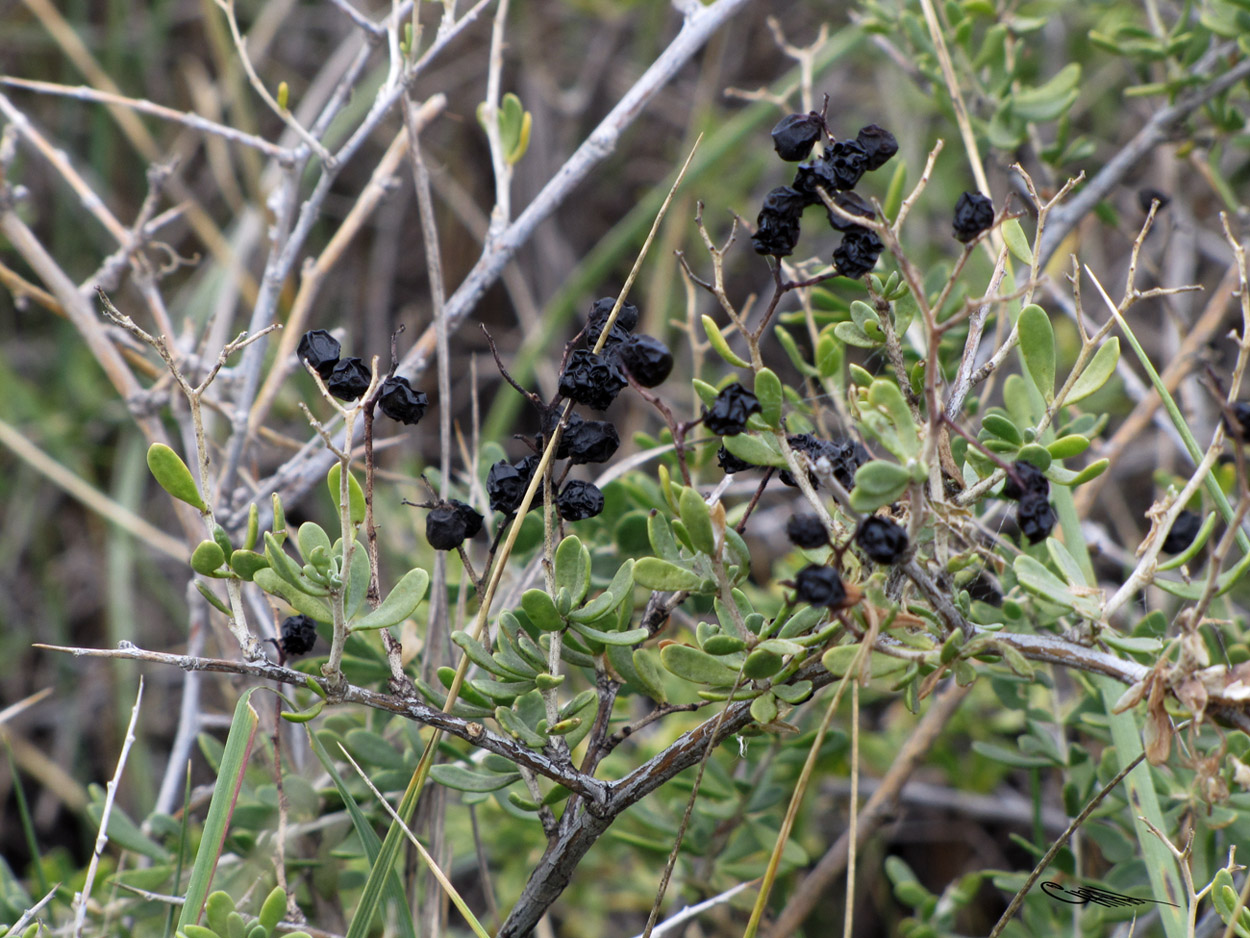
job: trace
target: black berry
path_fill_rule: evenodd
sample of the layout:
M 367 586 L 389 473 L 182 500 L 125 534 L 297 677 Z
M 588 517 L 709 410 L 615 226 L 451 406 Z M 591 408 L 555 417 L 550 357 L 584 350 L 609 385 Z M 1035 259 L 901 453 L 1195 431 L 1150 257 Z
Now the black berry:
M 1046 498 L 1049 494 L 1049 483 L 1041 470 L 1031 463 L 1023 460 L 1013 462 L 1002 491 L 1002 497 L 1012 500 L 1019 500 L 1026 494 L 1039 494 Z
M 1143 213 L 1149 213 L 1153 202 L 1159 203 L 1156 215 L 1161 212 L 1169 204 L 1171 200 L 1170 196 L 1155 188 L 1147 187 L 1139 190 L 1137 194 L 1139 204 Z
M 386 416 L 406 425 L 416 425 L 425 414 L 429 402 L 426 394 L 411 387 L 407 378 L 400 376 L 390 376 L 383 382 L 378 400 L 379 407 Z
M 739 458 L 730 452 L 723 445 L 718 449 L 717 456 L 717 463 L 724 473 L 729 474 L 733 474 L 755 468 L 753 465 Z
M 1238 401 L 1230 405 L 1234 422 L 1230 423 L 1226 413 L 1224 421 L 1225 428 L 1233 438 L 1243 441 L 1250 441 L 1250 402 Z
M 626 370 L 640 386 L 651 388 L 661 384 L 670 374 L 674 364 L 672 353 L 662 341 L 649 335 L 634 335 L 617 347 L 617 357 Z
M 1057 519 L 1054 510 L 1044 494 L 1033 492 L 1026 492 L 1020 499 L 1017 509 L 1017 522 L 1022 532 L 1030 543 L 1038 543 L 1049 536 L 1055 525 Z
M 703 414 L 704 425 L 713 433 L 719 436 L 730 436 L 739 434 L 745 429 L 747 420 L 751 414 L 760 412 L 762 408 L 756 396 L 736 382 L 729 385 L 721 391 L 710 409 L 705 407 Z
M 1167 553 L 1180 553 L 1184 551 L 1190 546 L 1197 535 L 1202 525 L 1202 516 L 1190 510 L 1184 510 L 1179 513 L 1162 545 L 1161 550 Z
M 329 378 L 340 357 L 341 345 L 330 333 L 324 330 L 312 330 L 303 334 L 297 346 L 297 356 L 309 364 L 325 380 Z
M 427 514 L 425 531 L 427 540 L 432 547 L 441 551 L 449 551 L 457 549 L 463 542 L 468 534 L 464 518 L 454 505 L 443 505 L 432 510 Z
M 361 359 L 354 357 L 339 360 L 326 382 L 326 387 L 330 394 L 341 400 L 348 401 L 357 400 L 368 389 L 371 382 L 371 372 Z
M 315 624 L 311 618 L 305 615 L 296 615 L 284 619 L 280 626 L 281 645 L 285 655 L 292 656 L 307 654 L 314 647 L 317 636 Z
M 844 235 L 841 244 L 833 251 L 833 263 L 839 275 L 852 279 L 860 279 L 874 268 L 883 248 L 883 244 L 874 232 L 861 226 L 851 226 Z
M 487 493 L 491 510 L 513 515 L 519 507 L 532 478 L 538 462 L 538 456 L 531 456 L 514 465 L 502 460 L 492 465 L 487 478 Z M 541 500 L 541 490 L 536 494 L 535 503 Z
M 955 206 L 953 228 L 955 238 L 964 243 L 970 242 L 978 235 L 992 226 L 994 219 L 994 209 L 992 201 L 987 197 L 978 193 L 965 192 L 959 198 Z
M 452 498 L 451 504 L 464 523 L 464 534 L 465 538 L 477 537 L 478 532 L 482 530 L 482 516 L 480 512 L 456 498 Z
M 829 459 L 834 477 L 848 491 L 853 488 L 855 472 L 863 464 L 871 460 L 871 455 L 859 442 L 848 437 L 839 437 L 829 441 L 807 433 L 790 435 L 787 440 L 792 449 L 804 453 L 814 462 L 822 457 Z M 780 482 L 791 487 L 797 487 L 797 482 L 787 469 L 779 473 Z M 814 472 L 809 471 L 809 481 L 813 487 L 818 487 L 818 480 Z
M 796 601 L 818 606 L 838 607 L 846 601 L 845 588 L 837 571 L 833 568 L 819 565 L 809 565 L 799 572 L 795 579 Z
M 864 198 L 853 192 L 839 192 L 832 195 L 832 201 L 847 213 L 868 219 L 875 219 L 875 210 Z M 833 229 L 842 232 L 846 232 L 852 229 L 863 229 L 863 226 L 856 225 L 831 210 L 826 209 L 830 225 Z
M 816 114 L 791 114 L 781 120 L 773 129 L 771 134 L 776 152 L 781 159 L 790 162 L 797 162 L 806 158 L 821 135 L 824 124 Z
M 874 562 L 880 564 L 893 564 L 898 562 L 906 551 L 908 546 L 907 534 L 903 527 L 888 519 L 877 516 L 870 516 L 863 519 L 860 523 L 855 536 L 857 545 Z
M 792 187 L 809 198 L 813 202 L 818 201 L 817 186 L 831 193 L 835 190 L 853 189 L 869 166 L 866 150 L 857 141 L 839 141 L 828 148 L 820 158 L 799 165 Z
M 1004 598 L 993 577 L 983 569 L 965 586 L 972 600 L 983 602 L 996 607 L 1001 606 Z
M 800 235 L 800 218 L 803 210 L 811 200 L 794 189 L 785 186 L 775 188 L 769 192 L 757 217 L 757 229 L 752 238 L 753 249 L 760 254 L 780 257 L 792 254 Z
M 863 128 L 858 132 L 856 140 L 866 153 L 866 168 L 870 171 L 878 169 L 898 152 L 899 146 L 893 134 L 875 124 L 871 124 Z
M 828 533 L 822 521 L 818 516 L 811 514 L 796 514 L 791 516 L 786 525 L 786 533 L 791 543 L 798 547 L 806 549 L 815 549 L 828 544 Z
M 567 521 L 580 521 L 596 516 L 601 513 L 604 507 L 604 497 L 600 489 L 592 483 L 579 480 L 570 480 L 556 498 L 556 506 L 562 518 Z
M 616 297 L 605 297 L 593 302 L 586 330 L 586 340 L 592 348 L 598 341 L 601 332 L 616 302 Z M 639 311 L 636 305 L 627 301 L 621 307 L 605 345 L 605 349 L 627 337 L 637 325 L 639 320 Z
M 599 356 L 588 350 L 577 349 L 570 354 L 564 370 L 559 379 L 558 391 L 563 396 L 598 411 L 606 410 L 627 382 L 618 365 L 611 359 Z
M 620 445 L 619 435 L 614 425 L 606 421 L 583 420 L 575 425 L 571 422 L 562 435 L 561 440 L 562 446 L 567 440 L 567 456 L 573 465 L 603 463 L 610 459 Z

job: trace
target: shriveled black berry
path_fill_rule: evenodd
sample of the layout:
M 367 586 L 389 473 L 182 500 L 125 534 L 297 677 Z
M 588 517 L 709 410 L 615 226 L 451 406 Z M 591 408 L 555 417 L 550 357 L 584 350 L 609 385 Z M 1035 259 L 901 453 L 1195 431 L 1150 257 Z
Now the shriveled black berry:
M 835 190 L 853 189 L 867 169 L 867 153 L 861 145 L 855 141 L 845 140 L 832 144 L 820 158 L 802 163 L 798 167 L 792 187 L 813 201 L 818 201 L 817 186 L 831 193 Z
M 983 569 L 964 587 L 969 593 L 970 599 L 982 602 L 995 607 L 1001 606 L 1004 598 L 993 577 Z
M 361 359 L 354 357 L 339 360 L 326 382 L 326 389 L 335 397 L 345 401 L 357 400 L 368 388 L 371 382 L 371 372 Z
M 866 168 L 870 171 L 878 169 L 898 152 L 899 146 L 894 134 L 874 124 L 861 128 L 857 135 L 856 140 L 866 153 Z
M 457 549 L 467 537 L 467 527 L 464 518 L 454 505 L 443 505 L 431 510 L 427 515 L 425 531 L 427 541 L 435 550 L 448 551 Z
M 858 280 L 873 269 L 883 249 L 884 245 L 874 232 L 861 226 L 851 226 L 845 233 L 839 246 L 833 251 L 833 263 L 839 275 Z
M 719 436 L 730 436 L 740 434 L 745 428 L 748 417 L 754 413 L 759 413 L 762 408 L 756 396 L 736 382 L 729 385 L 721 391 L 710 409 L 705 407 L 703 411 L 703 423 L 713 433 Z
M 908 538 L 904 528 L 891 520 L 875 515 L 864 518 L 860 523 L 855 536 L 857 545 L 874 562 L 880 564 L 893 564 L 900 561 L 908 546 Z
M 562 444 L 567 440 L 567 456 L 572 464 L 591 464 L 607 462 L 620 446 L 619 434 L 611 422 L 584 420 L 575 425 L 571 423 L 562 436 Z
M 832 201 L 847 213 L 868 219 L 875 219 L 875 211 L 872 205 L 856 193 L 849 191 L 832 194 Z M 833 229 L 842 232 L 846 232 L 854 228 L 862 230 L 863 226 L 856 225 L 831 210 L 826 209 L 830 225 Z
M 560 422 L 563 412 L 563 406 L 549 408 L 541 417 L 541 432 L 537 440 L 540 448 L 545 448 L 547 442 L 554 433 L 557 426 Z M 570 434 L 574 432 L 576 428 L 582 424 L 583 418 L 575 411 L 571 411 L 569 415 L 553 458 L 560 459 L 568 458 L 570 451 L 569 446 Z
M 424 392 L 415 390 L 411 386 L 407 378 L 400 376 L 390 376 L 383 382 L 378 400 L 379 409 L 388 417 L 406 425 L 416 425 L 424 415 L 429 404 L 428 397 Z
M 317 634 L 314 621 L 306 615 L 295 615 L 284 619 L 280 626 L 281 645 L 285 655 L 292 656 L 307 654 L 315 645 Z
M 1167 553 L 1180 553 L 1184 551 L 1190 546 L 1197 535 L 1202 525 L 1202 516 L 1190 510 L 1184 510 L 1179 513 L 1162 545 L 1161 550 Z
M 1233 420 L 1230 424 L 1226 413 L 1224 421 L 1225 428 L 1232 438 L 1245 442 L 1250 441 L 1250 402 L 1236 401 L 1231 406 Z
M 341 345 L 328 331 L 319 329 L 305 332 L 298 343 L 297 352 L 299 359 L 306 362 L 325 380 L 329 378 L 340 357 Z
M 823 127 L 818 114 L 791 114 L 781 120 L 773 129 L 771 134 L 776 152 L 783 161 L 796 162 L 806 158 L 821 135 Z
M 620 368 L 612 359 L 603 357 L 588 350 L 577 349 L 570 354 L 564 370 L 559 379 L 558 391 L 561 395 L 595 410 L 602 411 L 608 407 L 627 382 Z
M 791 543 L 798 547 L 806 549 L 815 549 L 828 544 L 828 533 L 823 523 L 819 517 L 813 514 L 795 514 L 790 517 L 786 525 L 786 534 Z
M 468 504 L 453 498 L 449 503 L 455 510 L 459 518 L 465 523 L 465 539 L 473 539 L 482 529 L 484 520 L 483 516 Z
M 1139 204 L 1143 213 L 1149 213 L 1153 202 L 1159 203 L 1156 215 L 1161 212 L 1167 207 L 1171 200 L 1170 196 L 1155 188 L 1147 187 L 1139 190 L 1137 194 Z
M 961 242 L 967 243 L 992 226 L 994 219 L 994 209 L 992 201 L 987 197 L 979 193 L 964 192 L 957 201 L 954 212 L 953 230 L 955 238 Z
M 487 478 L 487 491 L 490 507 L 493 511 L 500 511 L 507 515 L 513 515 L 519 507 L 531 480 L 538 461 L 538 457 L 528 457 L 515 465 L 502 460 L 492 465 Z M 536 494 L 535 503 L 541 500 L 541 490 Z
M 1041 470 L 1031 463 L 1023 460 L 1018 460 L 1012 463 L 1011 470 L 1008 474 L 1002 492 L 1003 497 L 1012 500 L 1020 500 L 1024 495 L 1030 493 L 1039 494 L 1047 498 L 1050 490 L 1048 481 Z
M 788 436 L 787 440 L 792 449 L 806 454 L 813 462 L 823 457 L 829 460 L 835 479 L 848 491 L 853 488 L 855 472 L 863 464 L 871 460 L 871 455 L 859 442 L 848 437 L 838 437 L 830 441 L 805 433 Z M 797 482 L 787 469 L 779 473 L 780 482 L 791 487 L 797 487 Z M 819 486 L 818 480 L 814 472 L 809 471 L 809 481 L 814 488 Z
M 794 584 L 796 592 L 796 601 L 818 606 L 838 607 L 846 601 L 845 588 L 837 571 L 830 567 L 812 564 L 806 567 L 797 574 Z
M 616 297 L 603 297 L 593 303 L 589 316 L 585 334 L 587 343 L 592 347 L 597 343 L 601 332 L 616 302 Z M 604 348 L 606 349 L 617 342 L 622 341 L 636 328 L 639 320 L 639 311 L 636 305 L 627 301 L 622 305 Z
M 600 489 L 592 483 L 579 480 L 569 480 L 558 495 L 556 501 L 556 506 L 562 518 L 567 521 L 580 521 L 596 516 L 601 513 L 604 507 L 604 497 Z
M 751 241 L 753 249 L 757 254 L 765 256 L 784 257 L 791 255 L 797 245 L 801 232 L 800 224 L 797 219 L 762 210 L 757 217 L 757 229 L 752 235 Z
M 757 467 L 737 457 L 722 445 L 717 452 L 717 463 L 724 473 L 729 474 L 733 474 Z
M 1045 495 L 1034 492 L 1028 492 L 1021 497 L 1017 509 L 1017 522 L 1022 532 L 1030 543 L 1038 543 L 1049 536 L 1057 521 L 1055 512 Z
M 674 361 L 671 351 L 660 339 L 644 334 L 634 334 L 617 348 L 617 357 L 628 373 L 642 386 L 650 388 L 661 384 L 671 373 Z

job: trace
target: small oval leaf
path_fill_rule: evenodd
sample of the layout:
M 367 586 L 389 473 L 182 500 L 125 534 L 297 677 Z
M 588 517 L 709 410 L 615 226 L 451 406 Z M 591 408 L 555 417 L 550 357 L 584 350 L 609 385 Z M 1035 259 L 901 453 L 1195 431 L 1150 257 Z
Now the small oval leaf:
M 559 613 L 551 596 L 544 589 L 530 589 L 523 594 L 521 600 L 521 606 L 532 623 L 538 628 L 544 631 L 558 631 L 564 628 L 565 622 Z
M 669 672 L 687 681 L 714 686 L 732 686 L 738 678 L 738 672 L 729 668 L 708 653 L 684 644 L 674 643 L 665 646 L 660 652 L 661 663 Z
M 647 557 L 636 561 L 634 568 L 634 578 L 636 583 L 644 588 L 659 591 L 698 590 L 704 579 L 693 571 L 661 559 L 653 557 Z
M 349 514 L 352 524 L 361 524 L 365 519 L 366 509 L 364 492 L 354 474 L 349 471 L 348 476 L 349 498 Z M 341 464 L 337 462 L 331 466 L 327 476 L 327 483 L 334 506 L 339 506 L 341 491 Z
M 162 443 L 153 443 L 149 448 L 147 454 L 147 463 L 154 478 L 168 494 L 194 507 L 202 512 L 207 511 L 207 507 L 188 467 L 178 454 L 168 446 Z
M 225 555 L 219 544 L 212 540 L 203 540 L 195 549 L 190 559 L 190 565 L 195 572 L 205 575 L 213 575 L 225 564 Z
M 781 382 L 777 375 L 769 368 L 763 368 L 755 376 L 753 391 L 761 406 L 761 418 L 770 428 L 779 428 L 781 421 L 781 410 L 783 395 L 783 391 Z
M 1031 303 L 1021 311 L 1018 321 L 1019 347 L 1029 373 L 1034 383 L 1048 404 L 1054 400 L 1055 363 L 1055 338 L 1050 318 L 1040 306 Z
M 750 363 L 736 354 L 731 350 L 725 337 L 713 319 L 707 315 L 702 315 L 702 321 L 705 331 L 713 349 L 728 363 L 737 367 L 750 367 Z
M 1119 337 L 1112 337 L 1101 345 L 1073 385 L 1065 399 L 1064 403 L 1068 404 L 1075 403 L 1093 394 L 1103 386 L 1115 371 L 1120 355 Z
M 1013 218 L 1005 220 L 1001 226 L 1001 233 L 1008 248 L 1012 254 L 1024 264 L 1032 265 L 1033 255 L 1029 242 L 1018 219 Z
M 412 615 L 424 597 L 429 581 L 429 574 L 424 569 L 412 569 L 404 575 L 378 607 L 367 614 L 351 622 L 349 627 L 353 631 L 382 628 L 395 625 Z
M 694 548 L 710 556 L 715 554 L 715 539 L 708 505 L 693 486 L 684 488 L 679 499 L 679 509 L 682 522 Z

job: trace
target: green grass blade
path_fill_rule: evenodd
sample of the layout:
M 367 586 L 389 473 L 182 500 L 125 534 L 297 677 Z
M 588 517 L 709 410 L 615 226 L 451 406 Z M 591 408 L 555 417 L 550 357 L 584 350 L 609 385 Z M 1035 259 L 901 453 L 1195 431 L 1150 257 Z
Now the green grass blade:
M 217 779 L 196 857 L 192 869 L 177 928 L 182 929 L 189 924 L 198 924 L 243 780 L 243 774 L 254 742 L 260 716 L 250 704 L 250 697 L 257 688 L 250 688 L 242 695 L 235 709 L 220 765 Z
M 181 882 L 184 859 L 186 851 L 188 837 L 191 797 L 192 788 L 191 781 L 191 764 L 188 760 L 184 784 L 184 799 L 179 839 L 173 883 L 173 890 L 177 891 Z M 164 933 L 164 938 L 169 938 L 173 934 L 175 914 L 178 910 L 174 905 L 170 905 L 167 911 Z
M 19 816 L 23 832 L 32 861 L 39 893 L 47 894 L 50 889 L 43 866 L 33 823 L 16 763 L 11 749 L 6 738 L 5 744 Z
M 307 723 L 305 727 L 312 749 L 329 776 L 342 799 L 371 864 L 375 864 L 383 846 L 382 842 L 346 786 L 329 755 Z M 413 919 L 399 876 L 392 864 L 389 875 L 385 881 L 383 897 L 393 902 L 397 911 L 399 933 L 404 938 L 415 938 Z M 362 917 L 359 908 L 356 917 Z

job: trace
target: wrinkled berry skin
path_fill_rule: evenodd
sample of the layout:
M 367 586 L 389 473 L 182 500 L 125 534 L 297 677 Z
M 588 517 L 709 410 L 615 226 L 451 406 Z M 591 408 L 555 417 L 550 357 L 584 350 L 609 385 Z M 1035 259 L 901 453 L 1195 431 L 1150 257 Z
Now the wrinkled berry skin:
M 722 390 L 710 409 L 705 407 L 703 415 L 704 425 L 713 433 L 719 436 L 730 436 L 740 434 L 745 428 L 748 417 L 754 413 L 759 413 L 762 408 L 756 396 L 736 381 Z
M 464 518 L 454 505 L 442 505 L 427 513 L 425 531 L 427 541 L 435 550 L 446 551 L 456 550 L 467 537 L 467 527 Z
M 839 275 L 852 279 L 860 279 L 874 268 L 883 249 L 884 245 L 874 232 L 861 226 L 851 226 L 844 235 L 841 244 L 833 251 L 833 263 Z
M 867 169 L 867 154 L 862 146 L 855 141 L 845 140 L 832 144 L 819 159 L 799 164 L 793 184 L 793 188 L 809 198 L 812 203 L 820 200 L 816 190 L 819 186 L 831 194 L 834 190 L 853 189 Z
M 729 474 L 734 474 L 757 467 L 737 457 L 728 450 L 722 445 L 717 452 L 717 463 L 724 473 Z
M 575 426 L 571 424 L 562 435 L 562 442 L 567 440 L 567 457 L 573 465 L 604 463 L 609 460 L 619 447 L 620 441 L 618 432 L 613 424 L 607 421 L 598 421 L 584 420 Z
M 829 459 L 835 479 L 848 491 L 853 488 L 855 472 L 861 465 L 871 460 L 871 455 L 859 442 L 848 437 L 839 437 L 829 441 L 804 432 L 788 436 L 787 440 L 792 449 L 804 453 L 814 462 L 823 456 Z M 797 487 L 797 482 L 788 470 L 782 470 L 778 476 L 781 482 L 790 487 Z M 816 475 L 809 471 L 809 481 L 814 488 L 820 486 Z
M 539 458 L 531 455 L 517 464 L 510 464 L 504 459 L 492 465 L 487 478 L 487 492 L 491 511 L 499 511 L 509 516 L 515 514 L 529 485 Z M 536 494 L 535 503 L 541 500 L 541 488 Z
M 583 422 L 583 418 L 575 411 L 571 411 L 554 454 L 555 459 L 564 459 L 569 457 L 570 450 L 569 445 L 570 436 Z M 545 449 L 547 443 L 555 431 L 561 419 L 563 407 L 552 407 L 543 414 L 541 421 L 541 433 L 537 439 L 539 447 Z
M 764 256 L 783 257 L 790 256 L 794 251 L 801 233 L 798 220 L 765 212 L 761 212 L 757 217 L 757 229 L 752 235 L 751 239 L 753 250 L 758 254 Z
M 992 201 L 987 197 L 978 193 L 965 192 L 959 198 L 955 206 L 953 228 L 955 238 L 961 242 L 967 243 L 992 226 L 994 219 L 994 209 Z
M 660 339 L 647 335 L 633 335 L 616 349 L 617 357 L 625 369 L 639 385 L 649 388 L 655 387 L 664 382 L 671 373 L 674 362 L 672 353 Z
M 586 328 L 586 340 L 592 348 L 596 344 L 616 301 L 616 297 L 603 297 L 593 303 Z M 637 306 L 627 301 L 622 306 L 604 347 L 605 349 L 625 339 L 637 326 L 640 314 Z
M 838 192 L 832 196 L 832 201 L 847 213 L 868 219 L 875 219 L 875 211 L 871 204 L 854 192 Z M 863 226 L 856 225 L 831 210 L 826 209 L 830 225 L 833 229 L 843 233 L 857 228 L 862 230 Z
M 412 388 L 407 378 L 400 376 L 390 376 L 383 382 L 378 399 L 379 409 L 388 417 L 406 425 L 416 425 L 423 417 L 428 407 L 428 397 L 425 393 Z
M 1024 495 L 1031 493 L 1048 497 L 1050 489 L 1048 481 L 1040 469 L 1025 460 L 1018 460 L 1012 463 L 1013 474 L 1008 473 L 1002 492 L 1002 496 L 1007 499 L 1019 501 Z M 1015 476 L 1018 476 L 1022 485 L 1017 483 Z
M 786 534 L 791 543 L 797 547 L 805 549 L 816 549 L 828 545 L 828 533 L 823 523 L 818 516 L 811 514 L 795 514 L 790 517 L 786 525 Z
M 908 540 L 905 528 L 888 519 L 877 516 L 868 516 L 860 522 L 855 538 L 858 546 L 873 562 L 880 564 L 894 564 L 900 561 L 908 548 Z
M 1237 401 L 1230 406 L 1235 423 L 1230 423 L 1226 415 L 1224 421 L 1224 425 L 1230 436 L 1243 442 L 1250 441 L 1250 402 Z
M 1198 533 L 1202 525 L 1202 516 L 1190 510 L 1184 510 L 1179 513 L 1162 545 L 1161 550 L 1167 553 L 1181 553 L 1189 547 Z
M 809 565 L 799 572 L 795 579 L 796 601 L 818 606 L 837 607 L 843 604 L 847 598 L 845 588 L 837 571 L 830 567 L 814 565 Z
M 284 619 L 280 626 L 281 645 L 285 655 L 294 656 L 306 654 L 311 651 L 315 644 L 317 636 L 315 624 L 311 618 L 305 615 L 296 615 Z
M 598 411 L 606 410 L 627 382 L 618 365 L 611 359 L 599 356 L 588 350 L 578 349 L 571 353 L 559 381 L 558 390 L 561 395 Z
M 599 515 L 604 507 L 604 497 L 600 489 L 592 483 L 579 480 L 569 480 L 557 497 L 556 506 L 563 520 L 572 522 L 584 520 Z
M 361 359 L 354 357 L 339 360 L 326 383 L 326 387 L 330 394 L 339 399 L 350 402 L 359 399 L 369 387 L 372 376 L 370 370 Z
M 1033 492 L 1026 492 L 1020 500 L 1017 509 L 1017 522 L 1023 534 L 1033 544 L 1040 542 L 1049 536 L 1055 526 L 1057 519 L 1054 510 L 1044 494 Z
M 791 114 L 782 119 L 771 131 L 774 148 L 781 159 L 788 162 L 797 162 L 807 158 L 822 132 L 822 123 L 816 114 Z
M 307 362 L 324 380 L 328 379 L 339 360 L 341 349 L 340 343 L 326 330 L 312 330 L 303 334 L 297 346 L 297 354 L 300 360 Z
M 866 167 L 868 171 L 873 171 L 881 167 L 898 152 L 899 146 L 894 134 L 874 124 L 861 128 L 855 140 L 866 153 Z
M 456 510 L 459 517 L 464 521 L 466 529 L 466 538 L 470 539 L 476 536 L 482 529 L 484 520 L 483 516 L 469 505 L 453 498 L 450 503 Z

